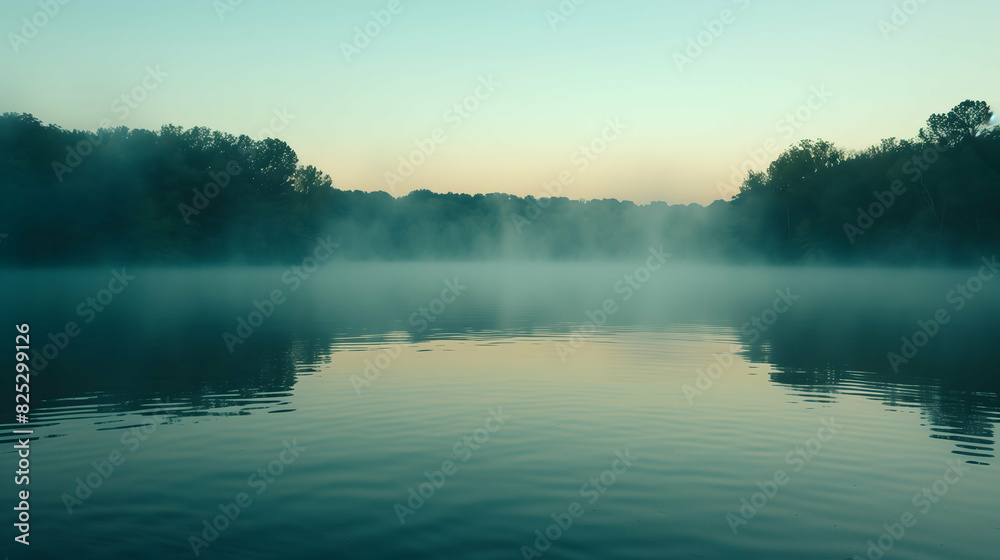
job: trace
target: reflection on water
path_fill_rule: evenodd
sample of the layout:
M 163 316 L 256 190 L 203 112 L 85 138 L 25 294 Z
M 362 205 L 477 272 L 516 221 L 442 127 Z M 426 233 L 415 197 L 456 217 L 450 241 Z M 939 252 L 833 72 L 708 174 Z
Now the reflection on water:
M 291 290 L 279 270 L 135 270 L 136 281 L 95 314 L 79 313 L 79 305 L 106 285 L 110 271 L 13 271 L 3 275 L 5 321 L 32 323 L 33 346 L 40 349 L 74 320 L 81 329 L 32 378 L 36 485 L 34 537 L 37 557 L 178 557 L 191 553 L 190 537 L 246 486 L 248 477 L 278 456 L 284 441 L 295 439 L 307 450 L 265 489 L 221 537 L 198 551 L 202 556 L 254 558 L 289 557 L 517 557 L 590 480 L 627 447 L 639 460 L 544 555 L 551 557 L 845 558 L 863 554 L 881 527 L 912 507 L 911 496 L 939 478 L 951 458 L 974 469 L 889 553 L 898 557 L 987 558 L 1000 538 L 994 507 L 999 491 L 994 432 L 1000 416 L 996 337 L 1000 299 L 988 285 L 903 366 L 895 369 L 886 356 L 947 302 L 948 291 L 969 275 L 963 271 L 779 270 L 689 266 L 665 268 L 635 290 L 615 289 L 635 265 L 517 265 L 444 263 L 432 265 L 332 265 Z M 734 535 L 726 518 L 781 467 L 792 473 L 790 483 Z M 451 458 L 458 470 L 402 525 L 393 508 Z M 502 406 L 512 419 L 464 463 L 453 451 L 456 441 L 482 427 L 489 408 Z M 66 505 L 97 463 L 119 449 L 126 461 L 79 505 Z M 801 466 L 786 457 L 833 417 L 846 428 Z M 287 296 L 243 338 L 237 329 L 276 288 Z M 447 281 L 469 286 L 453 298 L 441 295 Z M 776 290 L 798 298 L 775 306 Z M 242 342 L 227 346 L 223 333 L 237 334 Z

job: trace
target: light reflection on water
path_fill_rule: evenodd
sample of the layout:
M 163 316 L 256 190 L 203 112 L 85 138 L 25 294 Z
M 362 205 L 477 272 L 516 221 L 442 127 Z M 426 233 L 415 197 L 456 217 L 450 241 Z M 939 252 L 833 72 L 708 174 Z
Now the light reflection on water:
M 990 558 L 1000 536 L 994 430 L 1000 418 L 994 347 L 998 298 L 985 294 L 900 373 L 893 372 L 884 358 L 914 321 L 934 313 L 956 272 L 742 270 L 680 267 L 654 279 L 605 323 L 584 336 L 573 332 L 609 297 L 625 266 L 345 265 L 315 277 L 231 355 L 221 339 L 267 290 L 281 285 L 270 271 L 136 271 L 138 280 L 33 380 L 34 408 L 32 558 L 184 557 L 192 552 L 188 539 L 242 491 L 254 501 L 201 555 L 206 557 L 513 558 L 575 500 L 586 510 L 543 556 L 554 558 L 845 558 L 866 553 L 867 543 L 908 510 L 919 519 L 887 557 Z M 39 340 L 75 316 L 76 303 L 99 285 L 103 270 L 72 274 L 37 271 L 6 275 L 4 288 L 25 295 L 3 309 L 8 322 L 30 320 Z M 790 286 L 803 297 L 752 345 L 740 327 L 771 304 L 774 290 Z M 441 280 L 459 276 L 471 287 L 421 333 L 407 319 L 439 294 Z M 458 469 L 402 526 L 393 507 L 450 459 Z M 734 536 L 727 519 L 780 469 L 790 481 Z M 969 466 L 969 473 L 924 515 L 912 497 L 942 477 L 950 459 Z M 580 495 L 581 486 L 606 470 L 625 449 L 638 458 L 593 505 Z M 125 459 L 69 516 L 64 501 L 115 450 Z M 247 479 L 276 459 L 292 439 L 306 449 L 259 493 Z M 474 434 L 498 406 L 511 418 L 463 462 L 462 437 Z M 844 427 L 817 452 L 798 456 L 826 419 Z

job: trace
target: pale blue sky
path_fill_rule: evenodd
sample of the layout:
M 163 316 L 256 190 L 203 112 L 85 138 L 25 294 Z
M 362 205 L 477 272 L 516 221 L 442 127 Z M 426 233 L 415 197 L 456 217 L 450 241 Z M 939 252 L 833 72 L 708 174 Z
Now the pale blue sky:
M 444 128 L 448 139 L 396 189 L 540 194 L 543 184 L 568 169 L 575 180 L 562 193 L 572 198 L 608 197 L 702 204 L 720 197 L 717 185 L 771 138 L 783 148 L 799 139 L 821 137 L 855 149 L 889 136 L 913 137 L 930 112 L 943 112 L 969 97 L 999 104 L 1000 66 L 996 41 L 1000 2 L 985 0 L 907 2 L 874 0 L 815 2 L 784 0 L 588 0 L 553 30 L 545 12 L 557 10 L 561 0 L 450 1 L 400 0 L 402 11 L 348 64 L 341 47 L 390 0 L 247 0 L 220 19 L 211 0 L 141 1 L 71 0 L 26 42 L 11 39 L 40 10 L 37 0 L 4 0 L 0 6 L 0 28 L 6 40 L 0 49 L 0 111 L 28 112 L 63 127 L 93 129 L 105 118 L 130 127 L 153 128 L 169 123 L 257 135 L 279 110 L 296 116 L 274 136 L 289 142 L 303 162 L 325 169 L 340 189 L 386 189 L 385 172 L 398 170 L 398 158 L 414 149 L 414 140 Z M 673 56 L 727 8 L 734 15 L 703 52 L 680 72 Z M 628 127 L 585 171 L 571 160 L 575 151 L 603 133 L 607 120 L 617 118 Z M 476 91 L 480 78 L 489 76 L 501 85 L 455 130 L 444 112 Z M 168 74 L 125 118 L 111 107 L 117 98 L 141 84 L 149 66 Z M 783 118 L 809 101 L 813 87 L 832 92 L 791 135 Z M 919 7 L 887 41 L 878 25 L 892 16 L 894 5 L 911 4 Z

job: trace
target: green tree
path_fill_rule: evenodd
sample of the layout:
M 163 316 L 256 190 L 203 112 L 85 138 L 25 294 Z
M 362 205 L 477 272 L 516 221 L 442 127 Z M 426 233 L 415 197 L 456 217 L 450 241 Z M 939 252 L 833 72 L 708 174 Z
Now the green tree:
M 935 114 L 928 119 L 926 128 L 921 129 L 920 138 L 926 142 L 939 144 L 943 146 L 953 147 L 963 142 L 976 137 L 984 126 L 989 126 L 993 113 L 988 104 L 983 101 L 975 101 L 967 100 L 954 107 L 949 113 Z

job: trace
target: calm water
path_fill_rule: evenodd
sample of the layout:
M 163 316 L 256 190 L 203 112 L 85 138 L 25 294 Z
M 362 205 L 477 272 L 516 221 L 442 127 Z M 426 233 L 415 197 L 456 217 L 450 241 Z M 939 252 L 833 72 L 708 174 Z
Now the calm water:
M 130 284 L 107 302 L 111 270 L 3 271 L 1 315 L 13 343 L 15 324 L 28 322 L 38 351 L 74 320 L 81 329 L 32 379 L 31 558 L 187 558 L 276 558 L 591 558 L 826 559 L 865 558 L 881 536 L 886 558 L 994 559 L 1000 540 L 1000 468 L 995 457 L 995 429 L 999 421 L 1000 287 L 987 282 L 972 300 L 949 293 L 975 270 L 915 271 L 763 269 L 669 266 L 645 276 L 640 262 L 596 265 L 433 264 L 429 265 L 331 264 L 297 283 L 282 270 L 126 270 Z M 941 308 L 950 320 L 895 372 L 887 357 Z M 276 289 L 284 297 L 244 341 L 237 332 L 237 317 L 247 318 Z M 13 424 L 3 424 L 3 465 L 15 471 Z M 1 555 L 25 558 L 25 547 L 14 544 L 9 513 Z M 8 512 L 15 505 L 13 480 L 6 476 L 2 500 Z

